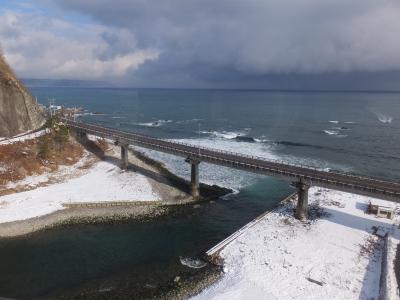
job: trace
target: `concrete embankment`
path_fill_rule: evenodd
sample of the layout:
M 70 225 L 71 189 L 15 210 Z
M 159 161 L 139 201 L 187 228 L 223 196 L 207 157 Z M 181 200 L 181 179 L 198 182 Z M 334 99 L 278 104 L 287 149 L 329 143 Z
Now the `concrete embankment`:
M 82 195 L 86 202 L 66 202 L 61 201 L 63 209 L 35 217 L 29 217 L 25 219 L 13 221 L 6 221 L 0 225 L 0 237 L 9 237 L 25 235 L 43 229 L 47 229 L 65 224 L 81 223 L 113 222 L 118 220 L 135 219 L 149 219 L 166 214 L 171 206 L 190 204 L 194 203 L 193 199 L 189 194 L 189 184 L 183 179 L 170 172 L 161 163 L 146 157 L 143 153 L 132 151 L 129 162 L 127 173 L 139 174 L 144 176 L 150 184 L 149 188 L 158 195 L 159 201 L 152 199 L 141 199 L 141 201 L 109 201 L 91 200 L 86 193 Z M 118 149 L 114 146 L 110 146 L 104 154 L 94 142 L 90 146 L 86 145 L 87 150 L 97 150 L 96 156 L 109 163 L 111 170 L 119 170 Z M 202 200 L 217 198 L 231 192 L 231 190 L 213 186 L 202 185 Z M 87 183 L 98 182 L 98 172 L 109 173 L 106 169 L 99 170 L 91 177 L 90 169 L 85 173 L 89 178 Z M 62 193 L 55 193 L 50 185 L 42 187 L 42 195 L 50 193 L 55 197 L 63 197 Z M 67 189 L 80 189 L 72 184 L 68 186 L 60 187 L 59 190 Z M 125 190 L 126 180 L 115 187 Z M 112 179 L 119 178 L 119 171 L 115 171 L 115 175 Z M 94 199 L 98 199 L 101 195 L 94 193 Z M 137 180 L 132 180 L 132 185 L 139 184 Z M 130 195 L 123 194 L 125 199 Z M 67 200 L 70 196 L 64 196 Z
M 220 265 L 222 264 L 219 254 L 224 248 L 232 242 L 243 234 L 249 229 L 255 225 L 262 220 L 271 213 L 273 212 L 271 211 L 267 211 L 250 222 L 235 232 L 219 243 L 206 252 L 206 256 L 208 260 L 215 264 Z M 297 197 L 297 193 L 293 193 L 288 196 L 279 202 L 283 204 Z
M 0 224 L 0 238 L 22 236 L 41 230 L 50 229 L 59 226 L 75 224 L 82 224 L 109 223 L 131 219 L 142 220 L 149 220 L 158 217 L 167 213 L 169 209 L 165 206 L 159 205 L 149 205 L 111 206 L 105 206 L 102 204 L 97 206 L 83 207 L 85 206 L 79 207 L 77 206 L 62 210 L 39 217 Z
M 398 284 L 396 276 L 396 270 L 399 258 L 397 253 L 398 251 L 399 241 L 399 237 L 397 232 L 392 228 L 392 230 L 389 230 L 383 239 L 382 251 L 381 264 L 381 270 L 379 288 L 379 300 L 384 300 L 399 299 L 399 291 Z

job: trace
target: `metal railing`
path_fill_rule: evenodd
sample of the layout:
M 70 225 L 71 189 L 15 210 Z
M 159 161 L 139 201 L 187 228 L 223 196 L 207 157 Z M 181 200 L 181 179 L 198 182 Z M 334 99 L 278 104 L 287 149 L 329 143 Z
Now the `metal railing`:
M 391 182 L 364 176 L 345 173 L 332 172 L 306 165 L 289 163 L 281 160 L 267 159 L 263 157 L 251 155 L 219 149 L 213 149 L 182 142 L 168 140 L 164 140 L 138 134 L 100 126 L 96 124 L 81 122 L 64 118 L 61 120 L 70 126 L 95 135 L 111 137 L 113 139 L 125 141 L 139 146 L 146 147 L 155 150 L 192 157 L 209 162 L 219 162 L 228 165 L 261 171 L 269 172 L 285 176 L 308 179 L 312 181 L 324 182 L 333 185 L 359 189 L 387 194 L 400 195 L 400 182 Z M 393 192 L 386 189 L 379 188 L 375 188 L 365 185 L 367 182 L 384 185 L 389 185 L 393 188 L 399 191 Z M 344 182 L 351 179 L 360 183 L 350 182 Z M 206 152 L 213 154 L 222 154 L 220 155 L 210 155 Z

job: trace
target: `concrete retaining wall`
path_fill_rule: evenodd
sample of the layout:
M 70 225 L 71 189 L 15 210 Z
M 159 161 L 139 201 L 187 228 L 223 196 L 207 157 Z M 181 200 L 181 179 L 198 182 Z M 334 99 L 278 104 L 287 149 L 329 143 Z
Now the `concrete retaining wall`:
M 219 253 L 229 244 L 240 236 L 263 219 L 269 214 L 273 212 L 273 209 L 272 211 L 268 211 L 259 216 L 238 230 L 222 241 L 206 252 L 207 257 L 213 262 L 217 262 Z M 297 197 L 297 192 L 292 194 L 280 201 L 280 203 L 282 203 L 290 200 L 296 197 Z
M 384 241 L 382 250 L 381 271 L 379 286 L 379 300 L 392 300 L 399 299 L 399 289 L 396 277 L 395 270 L 395 262 L 398 244 L 398 237 L 393 236 L 394 233 L 392 229 L 384 238 Z
M 389 234 L 385 234 L 387 235 L 384 238 L 384 242 L 382 250 L 381 269 L 380 279 L 379 286 L 379 295 L 378 299 L 381 300 L 388 300 L 390 299 L 388 293 L 388 285 L 390 281 L 391 280 L 388 280 L 388 244 L 389 243 L 388 238 Z
M 154 206 L 161 205 L 161 201 L 105 201 L 103 202 L 79 202 L 63 203 L 62 206 L 66 208 L 93 208 L 106 207 L 135 206 Z

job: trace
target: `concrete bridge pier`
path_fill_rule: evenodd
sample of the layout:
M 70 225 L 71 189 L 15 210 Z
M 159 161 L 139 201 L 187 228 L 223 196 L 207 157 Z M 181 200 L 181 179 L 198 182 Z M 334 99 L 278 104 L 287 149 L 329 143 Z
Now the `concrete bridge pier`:
M 198 199 L 200 196 L 199 174 L 199 164 L 200 162 L 196 160 L 189 160 L 189 161 L 191 165 L 191 185 L 190 183 L 191 190 L 191 194 L 194 199 Z
M 129 162 L 128 159 L 128 144 L 120 144 L 121 150 L 121 169 L 127 169 L 128 167 Z
M 86 141 L 88 139 L 86 131 L 81 130 L 77 130 L 76 133 L 76 137 L 77 135 L 78 140 L 82 142 L 82 141 Z
M 297 206 L 295 213 L 295 217 L 300 220 L 304 220 L 307 219 L 308 215 L 308 191 L 310 187 L 311 186 L 301 181 L 299 181 L 294 184 L 297 189 L 297 193 L 298 197 Z

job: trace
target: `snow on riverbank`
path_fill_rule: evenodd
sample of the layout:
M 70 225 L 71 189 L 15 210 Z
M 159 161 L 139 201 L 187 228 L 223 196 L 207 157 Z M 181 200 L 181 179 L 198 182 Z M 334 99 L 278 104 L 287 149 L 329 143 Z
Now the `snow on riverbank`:
M 198 295 L 195 299 L 353 299 L 378 299 L 381 258 L 381 240 L 372 234 L 373 226 L 379 226 L 392 232 L 397 238 L 399 229 L 394 224 L 399 220 L 387 220 L 363 213 L 370 199 L 375 204 L 395 207 L 394 203 L 327 189 L 310 188 L 310 203 L 318 203 L 329 215 L 308 224 L 304 224 L 294 219 L 288 206 L 282 207 L 269 214 L 222 250 L 220 255 L 224 260 L 224 275 L 221 280 Z
M 0 223 L 26 219 L 39 216 L 63 209 L 62 203 L 79 202 L 126 201 L 130 200 L 139 201 L 154 201 L 159 200 L 159 196 L 152 191 L 152 187 L 146 178 L 139 174 L 128 171 L 123 171 L 117 166 L 105 161 L 101 161 L 95 163 L 86 173 L 76 178 L 68 179 L 66 181 L 42 187 L 38 187 L 32 190 L 8 195 L 0 197 Z

